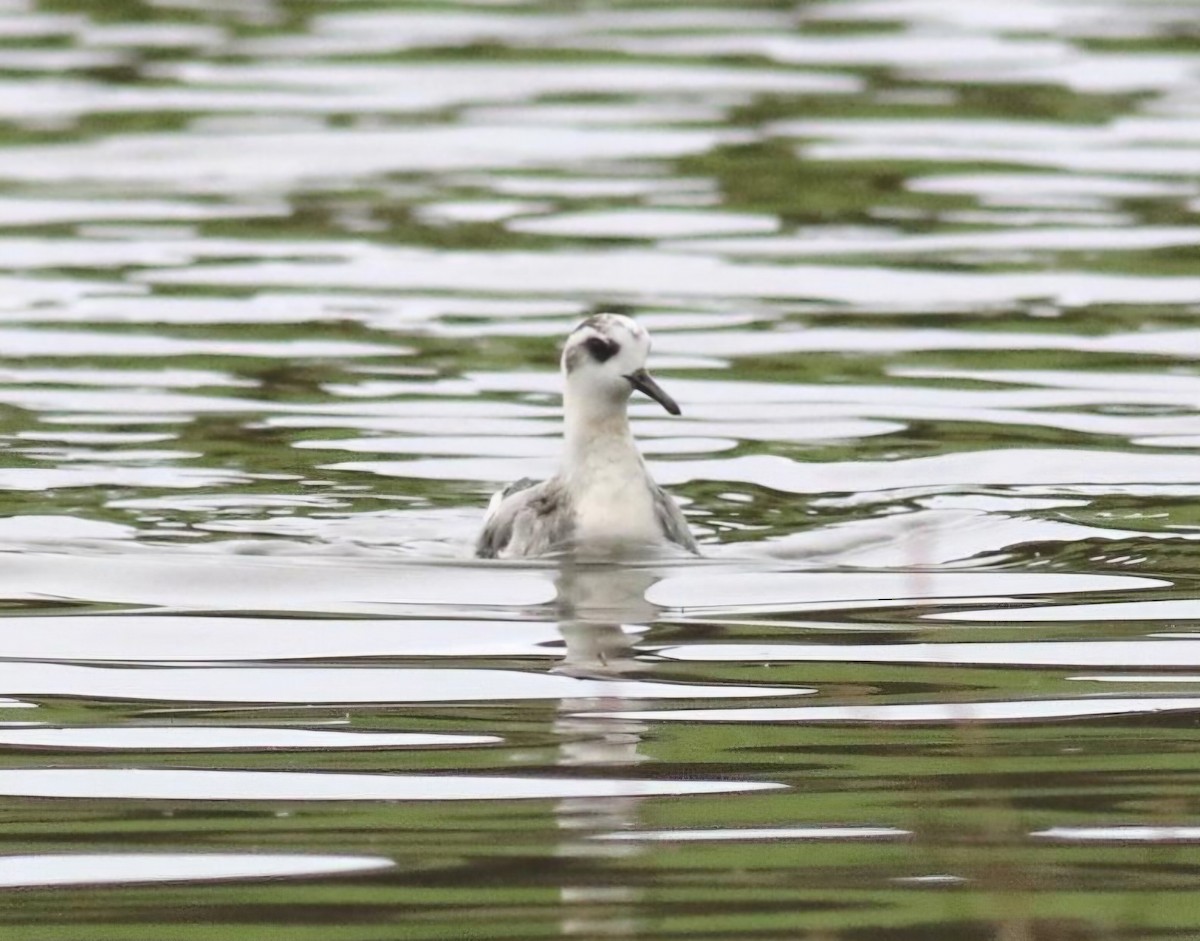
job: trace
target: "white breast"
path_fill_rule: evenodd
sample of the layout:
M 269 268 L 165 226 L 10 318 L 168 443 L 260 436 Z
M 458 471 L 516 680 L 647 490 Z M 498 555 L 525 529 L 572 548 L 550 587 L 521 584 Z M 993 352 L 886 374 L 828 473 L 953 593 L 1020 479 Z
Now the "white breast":
M 608 454 L 594 454 L 585 467 L 577 468 L 571 479 L 572 501 L 575 518 L 575 538 L 579 544 L 598 543 L 651 543 L 661 540 L 662 535 L 647 477 L 640 459 L 636 453 L 616 451 Z

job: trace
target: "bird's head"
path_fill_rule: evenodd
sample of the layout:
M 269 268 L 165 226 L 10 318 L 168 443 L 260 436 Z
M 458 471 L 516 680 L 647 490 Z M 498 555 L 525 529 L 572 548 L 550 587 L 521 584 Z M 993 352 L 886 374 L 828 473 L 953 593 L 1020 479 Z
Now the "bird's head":
M 656 401 L 673 415 L 682 414 L 679 406 L 657 383 L 645 368 L 651 344 L 648 332 L 631 318 L 618 313 L 600 313 L 589 317 L 578 325 L 568 337 L 562 353 L 562 367 L 569 390 L 592 401 L 621 406 L 628 400 L 633 390 L 637 389 Z

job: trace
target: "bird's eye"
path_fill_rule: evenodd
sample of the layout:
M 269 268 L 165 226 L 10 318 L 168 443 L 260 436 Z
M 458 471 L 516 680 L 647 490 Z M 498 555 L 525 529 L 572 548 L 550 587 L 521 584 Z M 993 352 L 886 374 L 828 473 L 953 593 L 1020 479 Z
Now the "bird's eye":
M 619 344 L 615 341 L 596 336 L 591 336 L 585 341 L 585 345 L 592 357 L 600 364 L 606 361 L 619 352 Z

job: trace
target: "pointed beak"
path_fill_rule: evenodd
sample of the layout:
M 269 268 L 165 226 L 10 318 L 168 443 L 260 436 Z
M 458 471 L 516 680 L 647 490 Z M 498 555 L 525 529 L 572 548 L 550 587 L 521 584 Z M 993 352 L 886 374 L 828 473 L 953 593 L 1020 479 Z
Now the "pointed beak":
M 645 369 L 639 369 L 625 376 L 635 389 L 645 394 L 659 403 L 672 415 L 681 415 L 681 409 L 672 397 L 665 392 Z

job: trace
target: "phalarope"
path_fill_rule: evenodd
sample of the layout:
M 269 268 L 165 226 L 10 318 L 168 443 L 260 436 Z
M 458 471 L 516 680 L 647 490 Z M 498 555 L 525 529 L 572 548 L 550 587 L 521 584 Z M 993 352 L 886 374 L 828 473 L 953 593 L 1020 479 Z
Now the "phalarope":
M 525 558 L 565 549 L 607 554 L 641 546 L 671 544 L 697 554 L 697 545 L 677 504 L 651 479 L 629 428 L 627 402 L 635 389 L 653 398 L 674 416 L 682 411 L 644 368 L 651 344 L 647 331 L 627 316 L 602 312 L 583 321 L 569 334 L 560 361 L 564 376 L 564 453 L 559 471 L 543 483 L 526 477 L 497 492 L 490 501 L 475 552 L 480 558 Z

